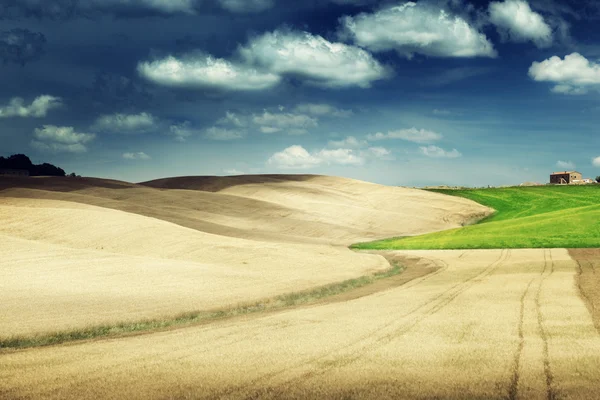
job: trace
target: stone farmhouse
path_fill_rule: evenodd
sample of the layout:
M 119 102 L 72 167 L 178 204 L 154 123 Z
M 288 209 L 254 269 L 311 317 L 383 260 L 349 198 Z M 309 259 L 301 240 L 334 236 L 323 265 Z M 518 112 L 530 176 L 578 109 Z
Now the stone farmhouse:
M 563 172 L 555 172 L 550 175 L 550 184 L 588 184 L 596 182 L 592 179 L 588 178 L 583 178 L 581 173 L 576 171 L 565 171 Z

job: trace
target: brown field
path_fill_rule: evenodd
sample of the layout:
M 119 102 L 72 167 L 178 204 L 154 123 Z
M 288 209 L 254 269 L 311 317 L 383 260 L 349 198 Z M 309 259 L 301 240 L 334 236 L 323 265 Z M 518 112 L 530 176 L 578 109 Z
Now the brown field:
M 201 326 L 118 339 L 105 340 L 5 353 L 0 358 L 0 375 L 5 397 L 63 399 L 128 398 L 406 398 L 555 399 L 559 398 L 596 399 L 600 369 L 600 337 L 574 283 L 577 266 L 565 250 L 476 251 L 415 251 L 402 254 L 433 259 L 445 266 L 436 272 L 401 286 L 349 301 L 328 303 L 262 316 L 255 316 Z
M 161 189 L 115 181 L 65 178 L 0 179 L 0 250 L 2 265 L 0 270 L 1 338 L 68 330 L 97 325 L 154 318 L 168 318 L 182 313 L 244 303 L 353 278 L 390 268 L 382 256 L 354 253 L 345 246 L 355 241 L 396 233 L 405 234 L 452 227 L 485 213 L 487 209 L 469 201 L 408 189 L 387 187 L 348 179 L 311 176 L 279 177 L 250 177 L 216 179 L 223 187 L 215 188 L 215 179 L 183 178 L 172 180 L 178 189 Z M 190 190 L 179 189 L 184 183 Z
M 274 177 L 184 178 L 151 182 L 144 186 L 104 180 L 0 180 L 0 337 L 39 334 L 97 324 L 160 317 L 265 298 L 389 269 L 388 259 L 409 266 L 403 273 L 342 294 L 275 312 L 250 314 L 199 325 L 113 338 L 102 338 L 26 350 L 0 349 L 0 399 L 301 399 L 305 398 L 368 399 L 588 399 L 600 398 L 600 336 L 597 330 L 600 286 L 595 273 L 600 253 L 591 251 L 541 250 L 413 251 L 356 254 L 343 246 L 352 242 L 375 237 L 412 234 L 455 227 L 490 211 L 468 201 L 409 189 L 384 187 L 340 178 L 302 176 Z

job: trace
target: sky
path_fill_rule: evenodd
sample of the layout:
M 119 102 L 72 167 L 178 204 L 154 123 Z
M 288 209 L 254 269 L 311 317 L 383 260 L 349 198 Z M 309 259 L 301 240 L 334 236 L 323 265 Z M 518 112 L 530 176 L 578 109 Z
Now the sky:
M 550 172 L 576 169 L 592 179 L 600 174 L 600 28 L 600 3 L 590 0 L 509 0 L 501 1 L 423 0 L 414 2 L 349 0 L 0 0 L 0 156 L 24 152 L 36 163 L 49 162 L 76 174 L 138 182 L 170 176 L 264 174 L 324 174 L 354 178 L 388 185 L 419 186 L 436 185 L 493 186 L 548 181 Z

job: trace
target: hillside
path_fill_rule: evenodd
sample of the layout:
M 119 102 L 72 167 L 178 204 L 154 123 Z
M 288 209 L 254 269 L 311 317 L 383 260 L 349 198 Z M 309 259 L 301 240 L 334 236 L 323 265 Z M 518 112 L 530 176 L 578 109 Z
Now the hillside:
M 600 186 L 561 186 L 517 187 L 493 189 L 451 190 L 435 190 L 435 192 L 476 201 L 497 211 L 476 225 L 418 236 L 391 239 L 354 245 L 355 248 L 376 249 L 473 249 L 496 248 L 575 248 L 600 247 L 600 227 L 596 222 L 600 214 Z
M 2 335 L 18 335 L 76 328 L 84 326 L 173 316 L 182 313 L 253 301 L 353 278 L 390 268 L 382 256 L 354 253 L 345 246 L 352 241 L 402 233 L 419 233 L 450 228 L 487 213 L 487 209 L 469 200 L 409 189 L 386 187 L 348 179 L 324 177 L 255 177 L 229 178 L 188 178 L 185 186 L 179 179 L 161 182 L 164 187 L 177 185 L 177 189 L 150 187 L 156 183 L 139 184 L 91 178 L 0 178 L 0 257 L 3 261 L 0 267 L 0 301 L 5 307 Z M 31 297 L 31 291 L 44 295 Z

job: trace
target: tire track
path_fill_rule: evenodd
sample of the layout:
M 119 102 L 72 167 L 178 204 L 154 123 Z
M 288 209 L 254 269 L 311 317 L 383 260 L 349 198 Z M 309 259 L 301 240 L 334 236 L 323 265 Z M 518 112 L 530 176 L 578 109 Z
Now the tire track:
M 554 386 L 554 379 L 551 366 L 549 359 L 549 355 L 548 334 L 544 324 L 545 322 L 541 307 L 541 293 L 544 281 L 554 272 L 554 263 L 550 249 L 544 252 L 545 265 L 544 266 L 544 271 L 536 292 L 535 303 L 537 315 L 538 331 L 543 343 L 543 356 L 544 372 L 546 380 L 546 395 L 547 400 L 556 400 L 558 397 L 557 392 Z M 549 273 L 548 271 L 548 262 L 547 257 L 549 258 L 551 266 Z
M 249 386 L 255 386 L 260 383 L 296 369 L 302 369 L 331 357 L 335 353 L 339 353 L 356 346 L 368 339 L 372 339 L 375 334 L 382 333 L 372 344 L 367 344 L 355 349 L 349 353 L 335 356 L 335 360 L 327 362 L 325 367 L 318 367 L 290 379 L 277 385 L 255 389 L 251 394 L 247 394 L 244 398 L 251 399 L 259 397 L 261 393 L 270 392 L 284 392 L 295 383 L 317 376 L 323 375 L 332 370 L 351 364 L 360 358 L 360 354 L 381 346 L 390 341 L 409 332 L 422 321 L 434 315 L 448 305 L 461 294 L 491 274 L 500 266 L 510 259 L 512 250 L 502 249 L 498 258 L 482 271 L 469 278 L 458 283 L 400 317 L 401 319 L 416 317 L 400 328 L 388 333 L 382 332 L 396 324 L 395 320 L 380 327 L 376 330 L 346 345 L 328 352 L 299 364 L 259 378 L 244 387 L 232 389 L 226 393 L 221 393 L 218 397 L 229 395 L 237 391 L 242 391 Z M 424 309 L 424 313 L 420 315 L 414 315 Z M 446 266 L 444 270 L 448 268 L 448 264 L 441 260 Z M 428 278 L 435 274 L 431 274 L 425 278 Z
M 265 374 L 244 385 L 229 388 L 216 394 L 212 398 L 219 399 L 232 394 L 236 392 L 240 392 L 244 390 L 249 386 L 255 386 L 261 383 L 269 380 L 295 369 L 300 369 L 305 366 L 316 363 L 330 356 L 336 352 L 342 351 L 358 344 L 370 338 L 376 333 L 386 329 L 398 321 L 392 319 L 391 321 L 378 327 L 369 333 L 365 334 L 345 345 L 326 352 L 320 355 L 298 363 L 295 365 Z M 400 290 L 405 290 L 431 279 L 447 270 L 449 267 L 448 263 L 440 259 L 427 259 L 440 267 L 440 269 L 423 277 L 413 280 L 397 288 Z M 401 319 L 411 315 L 424 306 L 424 304 L 400 316 Z M 248 396 L 248 398 L 255 398 L 259 395 L 256 393 L 253 395 Z M 255 392 L 262 391 L 265 389 L 261 389 Z
M 571 258 L 577 263 L 578 267 L 578 273 L 577 286 L 579 293 L 583 298 L 587 306 L 592 309 L 592 314 L 596 310 L 596 306 L 593 300 L 583 288 L 582 285 L 581 280 L 584 273 L 583 268 L 581 261 L 573 257 Z M 587 262 L 591 265 L 592 265 L 592 262 Z
M 489 276 L 501 265 L 507 262 L 511 256 L 511 249 L 503 249 L 500 254 L 499 258 L 475 276 L 452 287 L 452 288 L 438 296 L 432 301 L 419 309 L 422 309 L 439 299 L 437 303 L 433 304 L 432 309 L 426 310 L 425 314 L 418 318 L 407 328 L 398 330 L 380 339 L 381 340 L 387 339 L 388 341 L 396 337 L 404 334 L 408 332 L 419 323 L 437 313 L 448 305 L 461 294 L 485 278 Z M 448 296 L 444 296 L 447 292 L 452 292 Z
M 510 400 L 516 400 L 518 397 L 518 389 L 520 377 L 521 359 L 523 352 L 525 342 L 524 337 L 524 327 L 525 305 L 525 300 L 535 280 L 540 278 L 541 274 L 544 273 L 546 261 L 544 261 L 544 269 L 541 271 L 540 276 L 536 276 L 531 279 L 527 285 L 520 299 L 520 310 L 518 328 L 519 343 L 514 357 L 513 366 L 513 374 L 509 385 L 508 398 Z

